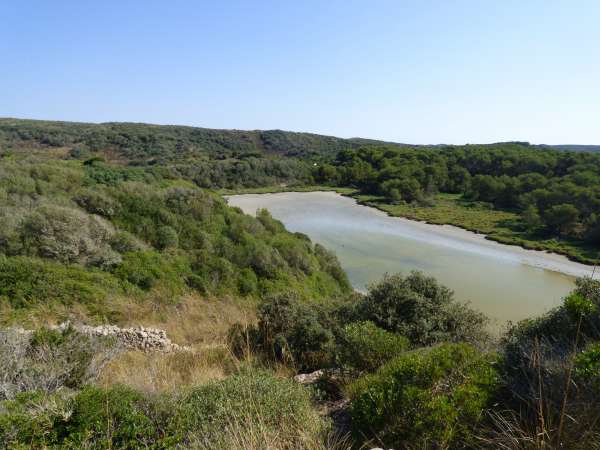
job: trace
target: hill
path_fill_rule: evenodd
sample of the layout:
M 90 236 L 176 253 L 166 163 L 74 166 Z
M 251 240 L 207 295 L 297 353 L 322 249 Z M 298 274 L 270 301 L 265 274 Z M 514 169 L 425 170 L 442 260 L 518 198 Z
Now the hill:
M 246 157 L 261 155 L 305 156 L 318 155 L 332 156 L 341 150 L 365 146 L 386 144 L 381 141 L 354 138 L 350 139 L 307 133 L 292 132 L 279 130 L 251 131 L 211 129 L 185 126 L 157 125 L 134 123 L 103 123 L 99 124 L 67 122 L 28 120 L 5 118 L 0 120 L 0 142 L 6 147 L 17 149 L 30 146 L 42 148 L 78 148 L 83 150 L 112 152 L 112 156 L 122 158 L 135 163 L 151 162 L 178 161 L 206 156 L 219 158 Z

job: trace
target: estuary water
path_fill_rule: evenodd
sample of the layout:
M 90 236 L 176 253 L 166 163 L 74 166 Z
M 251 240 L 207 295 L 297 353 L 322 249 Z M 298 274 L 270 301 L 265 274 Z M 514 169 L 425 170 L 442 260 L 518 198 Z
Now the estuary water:
M 374 208 L 358 205 L 354 200 L 332 192 L 289 192 L 272 194 L 249 194 L 228 196 L 229 205 L 239 207 L 248 214 L 255 214 L 258 209 L 266 208 L 291 231 L 303 233 L 336 253 L 352 284 L 356 289 L 364 291 L 369 284 L 380 279 L 383 274 L 419 270 L 433 276 L 453 290 L 457 299 L 470 302 L 472 306 L 490 316 L 497 325 L 538 315 L 561 303 L 562 298 L 573 288 L 575 277 L 592 275 L 592 267 L 570 261 L 561 255 L 523 249 L 486 240 L 484 236 L 451 226 L 429 224 L 390 216 Z

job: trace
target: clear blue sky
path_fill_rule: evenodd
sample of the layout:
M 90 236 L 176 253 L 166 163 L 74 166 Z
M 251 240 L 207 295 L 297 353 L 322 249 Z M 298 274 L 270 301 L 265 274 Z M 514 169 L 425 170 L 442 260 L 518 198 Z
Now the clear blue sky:
M 214 128 L 279 129 L 314 132 L 348 137 L 358 136 L 412 143 L 463 143 L 526 140 L 536 143 L 577 143 L 600 144 L 600 0 L 591 0 L 357 1 L 190 1 L 162 0 L 49 1 L 7 0 L 0 3 L 0 116 L 81 121 L 128 121 L 194 125 Z

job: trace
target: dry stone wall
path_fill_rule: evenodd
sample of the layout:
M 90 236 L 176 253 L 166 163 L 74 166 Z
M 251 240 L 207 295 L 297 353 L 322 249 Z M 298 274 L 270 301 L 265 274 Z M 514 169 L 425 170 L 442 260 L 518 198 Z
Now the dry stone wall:
M 137 327 L 123 328 L 113 325 L 87 326 L 89 325 L 75 325 L 74 328 L 81 333 L 91 336 L 102 336 L 115 338 L 117 342 L 126 348 L 145 351 L 155 351 L 168 352 L 186 350 L 189 348 L 173 343 L 168 337 L 165 330 L 145 327 L 141 326 Z M 62 329 L 71 326 L 68 322 L 60 325 L 56 328 Z

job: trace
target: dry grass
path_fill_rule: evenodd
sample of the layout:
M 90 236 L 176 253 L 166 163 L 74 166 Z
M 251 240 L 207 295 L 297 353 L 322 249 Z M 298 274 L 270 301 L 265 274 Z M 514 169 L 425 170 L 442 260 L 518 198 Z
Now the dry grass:
M 224 378 L 243 362 L 234 357 L 227 346 L 227 333 L 232 324 L 237 322 L 250 323 L 255 320 L 254 303 L 250 301 L 232 298 L 217 299 L 205 299 L 193 294 L 185 295 L 177 304 L 167 304 L 157 295 L 154 301 L 135 302 L 127 301 L 115 305 L 115 309 L 119 313 L 117 323 L 122 326 L 131 326 L 140 325 L 163 329 L 173 342 L 191 347 L 190 351 L 179 352 L 167 354 L 159 353 L 147 353 L 136 351 L 127 352 L 111 362 L 105 369 L 99 382 L 104 385 L 124 384 L 145 392 L 157 392 L 172 391 L 188 386 L 200 385 L 212 380 Z M 248 354 L 244 359 L 250 363 L 255 356 Z
M 42 326 L 56 325 L 67 320 L 73 323 L 95 324 L 108 323 L 124 327 L 141 326 L 164 329 L 172 341 L 181 345 L 192 346 L 220 345 L 225 343 L 228 330 L 234 323 L 251 324 L 256 320 L 256 301 L 251 299 L 226 296 L 219 298 L 205 298 L 196 293 L 186 293 L 173 302 L 170 294 L 156 290 L 144 294 L 144 298 L 121 297 L 111 298 L 97 306 L 97 314 L 86 305 L 76 304 L 67 306 L 63 305 L 39 306 L 32 310 L 17 311 L 0 301 L 0 325 L 5 326 L 19 325 L 29 329 L 36 329 Z
M 133 302 L 127 299 L 120 301 L 113 305 L 115 318 L 114 322 L 121 326 L 135 326 L 140 325 L 157 328 L 164 329 L 172 341 L 182 345 L 201 347 L 225 344 L 228 330 L 236 322 L 249 324 L 255 322 L 255 302 L 249 299 L 240 299 L 231 297 L 215 298 L 203 298 L 194 293 L 186 294 L 176 304 L 165 302 L 160 293 L 154 293 L 154 298 L 146 299 L 142 302 Z
M 170 392 L 189 386 L 201 385 L 213 380 L 225 378 L 235 367 L 235 363 L 225 347 L 215 347 L 197 351 L 185 351 L 167 354 L 161 353 L 145 353 L 137 351 L 126 352 L 109 363 L 105 368 L 98 382 L 105 387 L 116 384 L 123 384 L 147 393 Z
M 301 429 L 285 430 L 285 434 L 276 431 L 253 420 L 247 420 L 242 422 L 233 422 L 218 438 L 217 442 L 213 439 L 206 443 L 201 435 L 191 439 L 188 448 L 196 450 L 211 450 L 217 448 L 247 450 L 348 450 L 353 448 L 351 440 L 346 436 L 339 436 L 331 431 L 324 436 L 311 434 Z

